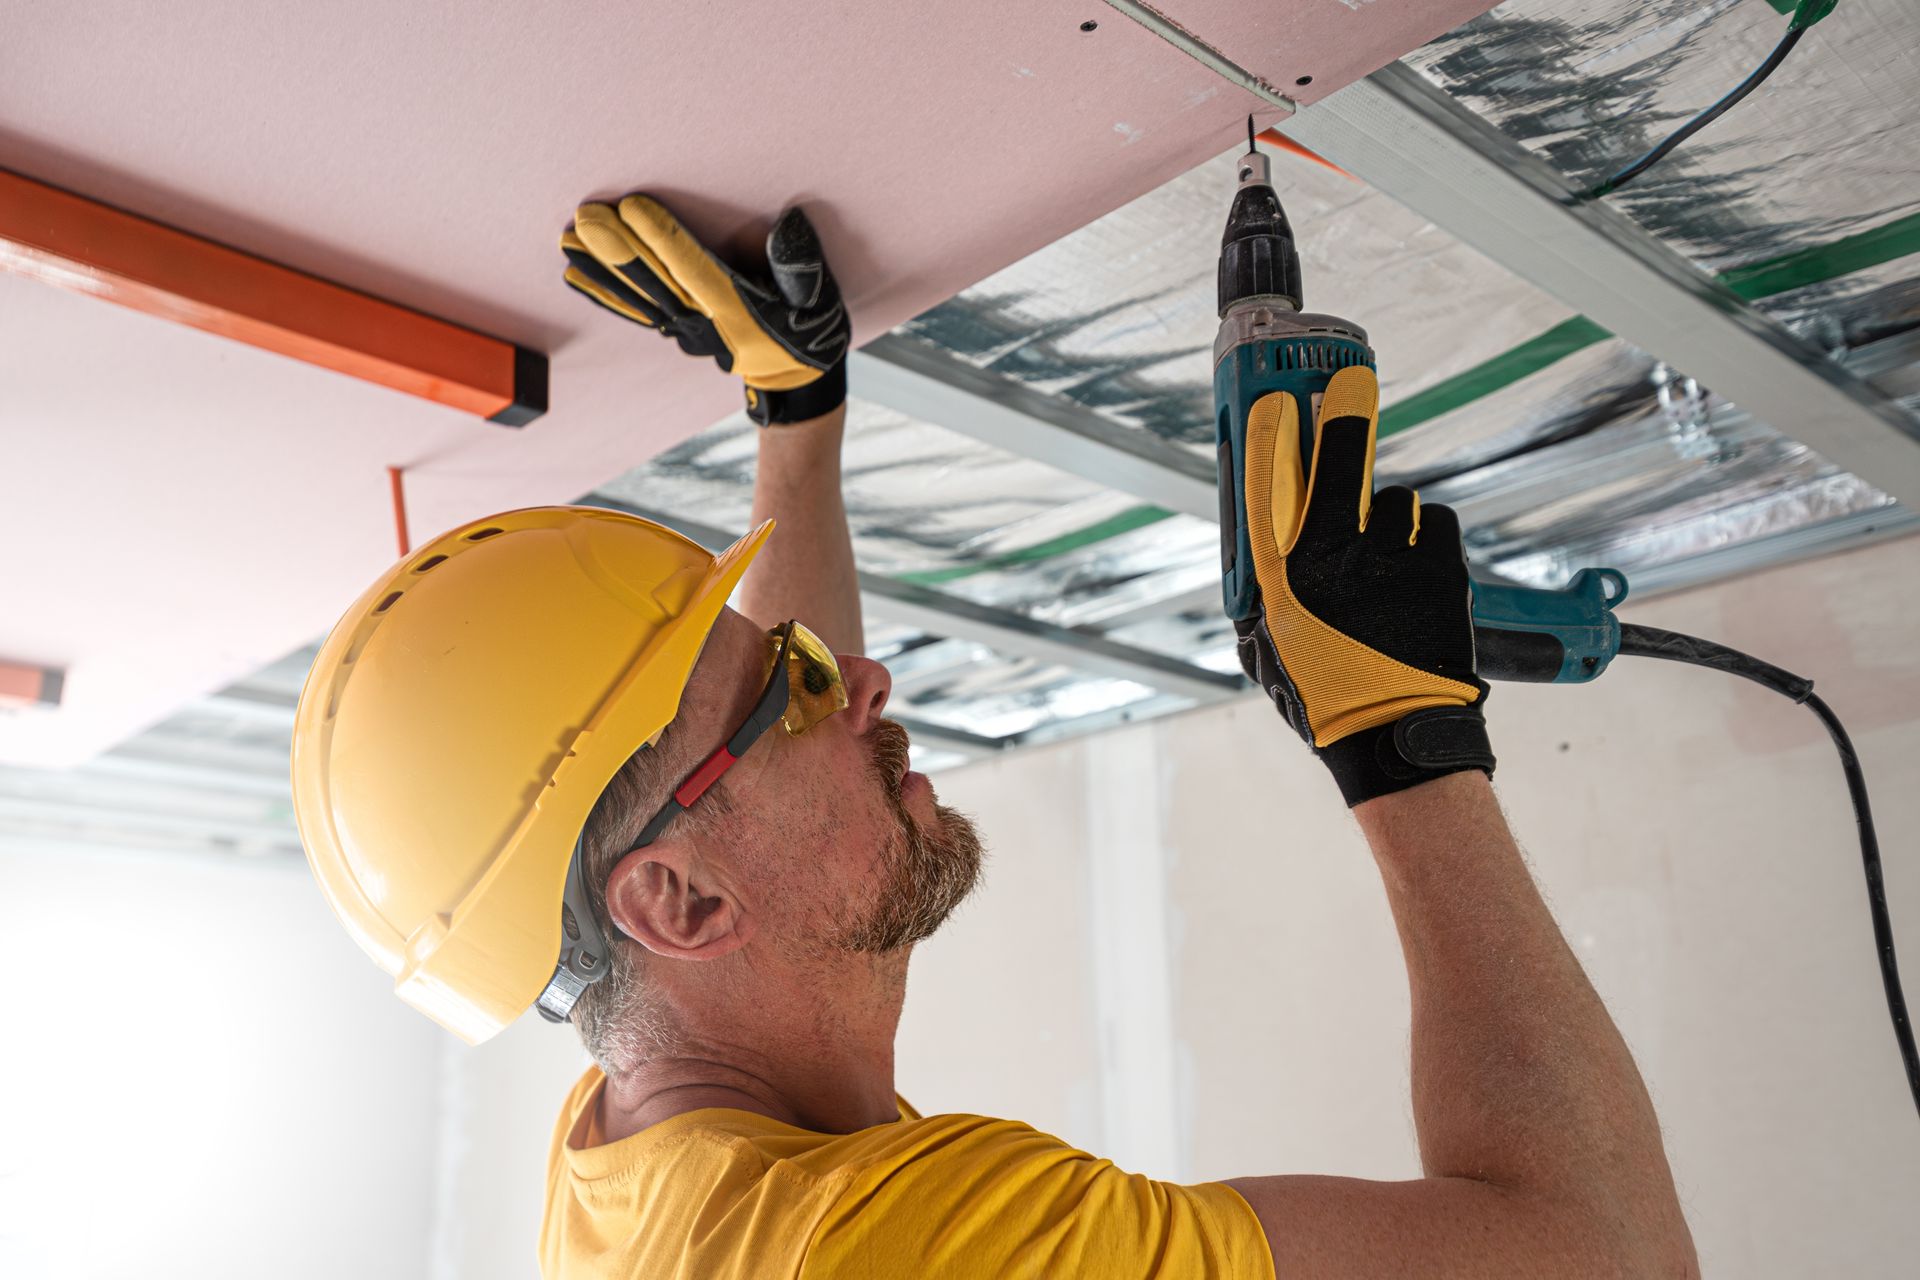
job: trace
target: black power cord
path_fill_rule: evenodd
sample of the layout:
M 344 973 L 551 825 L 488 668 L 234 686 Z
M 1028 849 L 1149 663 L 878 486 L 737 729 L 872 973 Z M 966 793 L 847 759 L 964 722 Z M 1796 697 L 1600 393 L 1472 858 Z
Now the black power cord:
M 1884 990 L 1895 1037 L 1916 1107 L 1920 1111 L 1920 1061 L 1898 971 L 1878 845 L 1864 776 L 1856 753 L 1846 731 L 1829 706 L 1813 692 L 1813 682 L 1728 647 L 1691 636 L 1642 625 L 1622 623 L 1620 654 L 1658 658 L 1709 667 L 1751 680 L 1810 708 L 1826 728 L 1837 747 L 1855 815 L 1867 884 L 1868 902 Z
M 1697 115 L 1637 160 L 1578 197 L 1582 201 L 1596 199 L 1619 189 L 1661 160 L 1682 142 L 1711 123 L 1747 96 L 1778 68 L 1805 32 L 1833 9 L 1838 0 L 1800 0 L 1793 13 L 1787 32 L 1760 66 L 1725 96 Z

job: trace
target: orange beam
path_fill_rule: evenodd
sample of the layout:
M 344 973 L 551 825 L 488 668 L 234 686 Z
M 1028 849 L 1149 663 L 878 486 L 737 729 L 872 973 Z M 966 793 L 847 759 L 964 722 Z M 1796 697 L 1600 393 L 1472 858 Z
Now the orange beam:
M 64 675 L 58 671 L 6 660 L 0 660 L 0 707 L 20 707 L 37 704 L 57 705 L 60 699 Z
M 520 426 L 546 411 L 546 356 L 0 169 L 0 270 L 11 271 L 469 412 L 503 425 Z

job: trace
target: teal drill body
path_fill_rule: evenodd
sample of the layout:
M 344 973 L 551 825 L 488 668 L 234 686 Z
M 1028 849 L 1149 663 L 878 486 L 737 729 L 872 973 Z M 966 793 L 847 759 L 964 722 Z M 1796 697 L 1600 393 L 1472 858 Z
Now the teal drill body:
M 1245 512 L 1245 429 L 1254 402 L 1277 391 L 1297 400 L 1304 468 L 1311 471 L 1312 428 L 1318 397 L 1337 370 L 1354 365 L 1377 368 L 1365 330 L 1341 317 L 1303 312 L 1299 265 L 1291 228 L 1270 182 L 1267 159 L 1252 142 L 1250 121 L 1249 151 L 1239 164 L 1239 181 L 1223 237 L 1218 281 L 1220 326 L 1212 354 L 1222 551 L 1223 602 L 1229 618 L 1242 621 L 1255 609 L 1255 581 Z M 1561 590 L 1546 590 L 1474 581 L 1473 611 L 1478 665 L 1484 678 L 1544 682 L 1581 682 L 1598 676 L 1619 649 L 1620 631 L 1612 610 L 1627 594 L 1626 578 L 1613 569 L 1583 569 Z

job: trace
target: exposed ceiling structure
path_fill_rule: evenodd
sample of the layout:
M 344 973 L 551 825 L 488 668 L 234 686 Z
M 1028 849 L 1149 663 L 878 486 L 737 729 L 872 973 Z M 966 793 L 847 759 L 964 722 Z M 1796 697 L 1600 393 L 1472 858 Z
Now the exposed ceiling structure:
M 306 137 L 250 191 L 251 155 L 233 138 L 175 138 L 170 152 L 27 84 L 0 90 L 0 117 L 38 131 L 0 136 L 2 162 L 554 353 L 554 412 L 521 434 L 435 418 L 440 411 L 211 340 L 0 277 L 0 348 L 54 378 L 6 369 L 7 399 L 24 382 L 40 478 L 6 481 L 37 503 L 50 475 L 85 473 L 96 508 L 127 513 L 116 549 L 143 557 L 99 580 L 96 561 L 13 581 L 79 635 L 132 631 L 188 641 L 100 654 L 96 690 L 139 707 L 58 745 L 73 759 L 310 639 L 391 552 L 383 467 L 407 464 L 421 530 L 508 504 L 579 497 L 652 513 L 712 540 L 745 527 L 755 438 L 721 381 L 586 311 L 553 285 L 544 239 L 571 200 L 646 166 L 721 233 L 752 226 L 769 191 L 830 196 L 823 228 L 856 307 L 847 493 L 874 655 L 887 661 L 925 769 L 1238 695 L 1231 631 L 1219 616 L 1209 420 L 1214 263 L 1241 119 L 1254 100 L 1102 5 L 1066 24 L 1009 4 L 996 17 L 848 12 L 843 21 L 951 52 L 915 78 L 863 67 L 860 84 L 898 108 L 885 120 L 849 87 L 825 103 L 831 148 L 764 134 L 717 148 L 745 158 L 713 188 L 711 159 L 601 96 L 607 133 L 568 141 L 581 101 L 512 106 L 441 77 L 533 169 L 511 182 L 460 132 L 424 178 L 378 146 L 356 165 Z M 1896 0 L 1847 0 L 1763 90 L 1627 190 L 1587 207 L 1567 199 L 1718 95 L 1763 56 L 1785 21 L 1765 0 L 1521 0 L 1474 18 L 1481 6 L 1193 3 L 1156 6 L 1305 104 L 1402 52 L 1404 60 L 1279 124 L 1349 172 L 1278 154 L 1274 173 L 1298 233 L 1310 305 L 1360 320 L 1380 354 L 1384 406 L 1380 472 L 1461 509 L 1476 574 L 1551 586 L 1588 563 L 1623 568 L 1642 594 L 1913 529 L 1920 442 L 1920 154 L 1907 119 L 1920 14 Z M 235 747 L 250 775 L 284 749 L 284 717 L 304 665 L 298 654 L 69 775 L 109 786 L 130 814 L 185 802 L 151 766 Z M 53 776 L 0 770 L 0 831 L 57 832 L 78 803 Z M 504 6 L 462 54 L 492 67 L 515 37 L 563 62 L 559 43 Z M 289 836 L 280 788 L 225 813 L 233 848 Z M 320 107 L 313 72 L 276 96 L 259 72 L 268 132 Z M 4 656 L 59 662 L 53 638 L 7 619 Z M 757 7 L 735 4 L 672 37 L 715 42 Z M 830 199 L 872 187 L 876 171 L 899 176 L 911 199 Z M 568 86 L 617 79 L 616 55 L 599 50 Z M 127 45 L 125 64 L 161 103 L 160 67 Z M 150 564 L 195 563 L 192 603 Z M 0 756 L 28 751 L 18 715 L 0 723 Z M 143 438 L 101 435 L 96 424 L 136 420 Z M 1478 185 L 1445 179 L 1478 163 L 1497 173 Z M 1295 69 L 1300 48 L 1328 52 L 1317 70 Z M 321 243 L 315 226 L 352 228 L 354 239 Z M 739 118 L 789 118 L 756 99 Z M 131 465 L 99 466 L 107 438 Z

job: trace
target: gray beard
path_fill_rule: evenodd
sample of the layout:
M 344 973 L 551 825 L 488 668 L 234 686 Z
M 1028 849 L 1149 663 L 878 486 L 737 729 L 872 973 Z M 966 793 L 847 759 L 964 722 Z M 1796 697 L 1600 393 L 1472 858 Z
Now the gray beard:
M 923 827 L 906 809 L 903 796 L 904 779 L 908 771 L 908 735 L 898 724 L 882 719 L 871 732 L 873 770 L 895 816 L 897 829 L 880 856 L 886 877 L 871 910 L 842 929 L 834 944 L 845 951 L 875 953 L 895 952 L 931 937 L 978 884 L 983 864 L 983 845 L 971 820 L 955 809 L 937 804 L 933 824 Z

